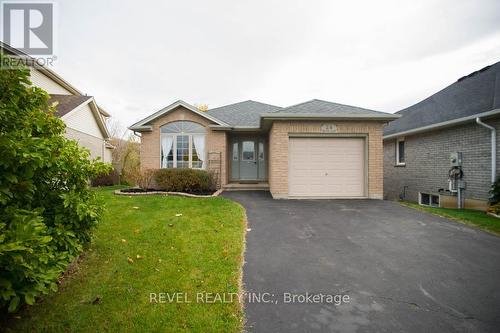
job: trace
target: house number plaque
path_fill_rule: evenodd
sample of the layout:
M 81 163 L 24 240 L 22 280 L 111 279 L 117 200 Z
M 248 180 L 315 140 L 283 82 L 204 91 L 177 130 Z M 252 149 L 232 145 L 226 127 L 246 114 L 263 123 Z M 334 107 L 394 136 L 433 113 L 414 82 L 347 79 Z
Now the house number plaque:
M 335 133 L 337 130 L 337 128 L 335 124 L 329 123 L 322 123 L 320 127 L 320 131 L 323 133 Z

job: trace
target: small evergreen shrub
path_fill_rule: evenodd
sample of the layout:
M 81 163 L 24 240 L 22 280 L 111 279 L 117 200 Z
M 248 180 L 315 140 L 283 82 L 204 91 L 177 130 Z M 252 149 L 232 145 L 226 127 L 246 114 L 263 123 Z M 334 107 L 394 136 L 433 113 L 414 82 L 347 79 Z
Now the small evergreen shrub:
M 188 169 L 177 169 L 160 169 L 155 172 L 155 179 L 157 188 L 164 191 L 181 192 L 200 194 L 213 193 L 216 189 L 216 183 L 213 174 L 204 170 Z
M 53 115 L 55 109 L 48 105 L 49 95 L 40 88 L 32 87 L 29 78 L 30 72 L 28 68 L 20 67 L 13 69 L 0 69 L 0 275 L 0 310 L 16 311 L 22 304 L 33 304 L 36 298 L 58 288 L 56 282 L 59 276 L 80 253 L 85 245 L 91 240 L 92 228 L 99 222 L 104 206 L 89 187 L 88 180 L 111 171 L 111 166 L 89 158 L 89 151 L 79 146 L 76 142 L 64 138 L 65 128 L 63 121 Z M 5 55 L 0 51 L 0 63 L 4 62 Z
M 490 205 L 494 205 L 500 202 L 500 178 L 498 178 L 492 185 L 490 190 L 490 194 L 489 201 Z

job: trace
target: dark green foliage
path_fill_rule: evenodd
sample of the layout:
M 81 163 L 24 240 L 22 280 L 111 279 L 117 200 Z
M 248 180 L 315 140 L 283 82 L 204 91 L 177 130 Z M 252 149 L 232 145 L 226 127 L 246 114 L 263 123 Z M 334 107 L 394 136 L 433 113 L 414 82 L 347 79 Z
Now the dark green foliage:
M 104 174 L 94 178 L 91 181 L 91 186 L 95 187 L 104 186 L 109 186 L 116 185 L 120 184 L 120 176 L 117 170 L 113 169 L 109 174 Z
M 492 185 L 490 190 L 490 194 L 489 203 L 492 205 L 496 204 L 500 202 L 500 178 L 498 178 Z
M 7 308 L 11 312 L 17 310 L 22 303 L 33 304 L 36 297 L 56 289 L 56 280 L 74 258 L 81 252 L 82 248 L 91 238 L 91 230 L 99 221 L 103 208 L 102 204 L 90 190 L 88 184 L 88 179 L 110 171 L 110 166 L 95 160 L 89 161 L 89 152 L 63 136 L 65 129 L 64 123 L 53 115 L 54 109 L 48 105 L 48 94 L 40 88 L 32 87 L 29 78 L 29 69 L 0 69 L 0 271 L 0 308 Z M 0 52 L 0 62 L 6 56 Z
M 195 193 L 210 193 L 215 191 L 216 187 L 215 179 L 212 174 L 204 170 L 188 169 L 161 169 L 156 171 L 155 176 L 155 180 L 158 188 L 164 191 Z

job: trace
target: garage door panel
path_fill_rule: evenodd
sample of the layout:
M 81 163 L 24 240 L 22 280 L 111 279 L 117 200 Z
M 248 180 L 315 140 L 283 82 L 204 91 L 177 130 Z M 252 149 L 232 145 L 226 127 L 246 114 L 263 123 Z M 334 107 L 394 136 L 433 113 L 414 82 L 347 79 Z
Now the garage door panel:
M 364 143 L 364 138 L 290 138 L 289 149 L 289 196 L 361 197 L 365 196 Z

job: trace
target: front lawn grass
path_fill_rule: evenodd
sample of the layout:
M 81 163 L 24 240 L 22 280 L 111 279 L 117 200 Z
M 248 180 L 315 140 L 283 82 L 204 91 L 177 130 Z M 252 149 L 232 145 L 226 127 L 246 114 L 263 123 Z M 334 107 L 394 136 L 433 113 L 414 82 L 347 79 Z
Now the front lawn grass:
M 404 201 L 400 201 L 400 204 L 412 208 L 424 211 L 443 217 L 469 225 L 478 227 L 483 230 L 491 232 L 500 235 L 500 219 L 486 214 L 485 212 L 467 209 L 461 209 L 428 207 Z
M 209 304 L 196 302 L 196 293 L 239 293 L 241 285 L 241 273 L 246 225 L 244 209 L 238 204 L 223 198 L 187 198 L 171 196 L 117 196 L 112 194 L 113 188 L 103 188 L 96 190 L 106 202 L 107 211 L 102 222 L 95 231 L 95 239 L 78 264 L 63 280 L 58 292 L 44 298 L 33 306 L 27 307 L 1 325 L 9 331 L 42 332 L 236 332 L 243 330 L 243 310 L 239 302 Z M 150 303 L 150 293 L 185 293 L 192 303 L 177 302 L 161 304 Z

